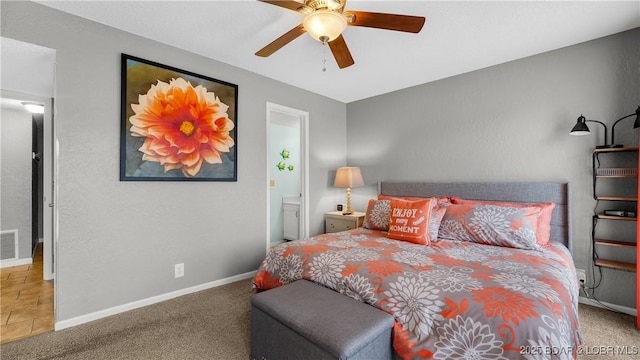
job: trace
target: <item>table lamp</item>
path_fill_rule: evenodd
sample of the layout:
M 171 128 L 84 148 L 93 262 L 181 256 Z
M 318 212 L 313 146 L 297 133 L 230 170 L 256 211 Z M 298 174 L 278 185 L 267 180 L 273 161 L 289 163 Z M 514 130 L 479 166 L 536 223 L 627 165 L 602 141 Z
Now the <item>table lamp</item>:
M 343 210 L 343 215 L 347 215 L 355 213 L 351 207 L 351 188 L 364 186 L 364 184 L 360 169 L 359 167 L 342 167 L 337 169 L 335 178 L 334 183 L 334 187 L 342 188 L 346 188 L 346 209 Z

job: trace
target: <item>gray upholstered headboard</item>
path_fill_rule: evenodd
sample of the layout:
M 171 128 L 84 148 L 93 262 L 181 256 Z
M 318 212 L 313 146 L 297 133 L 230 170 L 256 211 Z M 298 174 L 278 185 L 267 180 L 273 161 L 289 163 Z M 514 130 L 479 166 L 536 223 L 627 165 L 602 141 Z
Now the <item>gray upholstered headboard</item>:
M 569 183 L 529 182 L 404 182 L 386 181 L 379 184 L 379 192 L 386 195 L 399 196 L 433 197 L 450 196 L 455 196 L 468 199 L 531 203 L 554 202 L 556 205 L 553 212 L 551 223 L 551 238 L 564 243 L 571 252 L 572 250 L 571 212 Z

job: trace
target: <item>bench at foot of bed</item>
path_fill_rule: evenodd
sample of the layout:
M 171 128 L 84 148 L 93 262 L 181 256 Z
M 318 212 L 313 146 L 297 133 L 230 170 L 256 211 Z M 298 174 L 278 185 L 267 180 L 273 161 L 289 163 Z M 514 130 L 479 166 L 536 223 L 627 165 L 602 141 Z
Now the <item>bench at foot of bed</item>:
M 343 360 L 368 359 L 392 359 L 392 330 L 394 323 L 393 317 L 385 312 L 336 292 L 305 280 L 300 280 L 290 284 L 254 295 L 251 300 L 251 343 L 252 359 L 259 360 L 310 359 L 339 359 Z

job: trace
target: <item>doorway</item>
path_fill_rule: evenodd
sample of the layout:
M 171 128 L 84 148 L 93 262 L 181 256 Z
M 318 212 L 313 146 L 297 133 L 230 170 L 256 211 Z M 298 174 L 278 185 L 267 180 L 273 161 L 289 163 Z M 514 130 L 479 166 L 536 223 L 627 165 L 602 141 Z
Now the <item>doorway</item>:
M 3 89 L 0 93 L 3 121 L 2 162 L 3 171 L 2 200 L 2 228 L 4 232 L 15 231 L 17 239 L 15 253 L 15 260 L 6 261 L 3 256 L 2 268 L 31 263 L 37 246 L 42 243 L 42 251 L 44 255 L 42 271 L 44 280 L 52 280 L 54 275 L 53 252 L 53 190 L 52 182 L 53 174 L 52 133 L 52 99 L 9 91 Z M 25 108 L 24 104 L 38 105 L 43 113 L 32 113 Z
M 2 259 L 3 283 L 1 287 L 0 301 L 3 305 L 1 310 L 2 344 L 46 332 L 54 330 L 55 309 L 54 305 L 53 256 L 52 228 L 53 224 L 52 191 L 51 179 L 53 170 L 51 145 L 53 138 L 44 136 L 52 132 L 51 99 L 1 90 L 0 109 L 2 113 L 0 124 L 2 167 L 1 191 L 2 215 L 0 221 L 3 233 L 14 233 L 13 239 L 2 239 Z M 14 243 L 13 249 L 14 258 L 5 258 L 5 245 Z M 41 113 L 26 109 L 26 104 L 38 108 Z
M 267 169 L 267 220 L 266 249 L 283 242 L 308 236 L 308 122 L 309 116 L 308 112 L 303 111 L 272 103 L 267 103 L 266 113 L 267 125 L 267 149 L 266 153 Z
M 24 181 L 28 184 L 24 191 L 32 195 L 36 201 L 32 204 L 31 199 L 24 201 L 29 209 L 25 213 L 24 218 L 29 218 L 28 232 L 32 236 L 18 237 L 20 257 L 19 261 L 29 262 L 29 265 L 17 265 L 28 267 L 28 274 L 24 276 L 34 281 L 26 284 L 15 283 L 11 286 L 33 286 L 33 296 L 38 296 L 38 306 L 47 307 L 42 311 L 33 314 L 44 318 L 36 322 L 42 325 L 37 332 L 54 330 L 56 293 L 54 292 L 55 282 L 55 255 L 57 235 L 53 225 L 57 228 L 56 219 L 57 214 L 54 188 L 57 184 L 57 161 L 57 151 L 54 127 L 54 98 L 56 58 L 56 50 L 18 40 L 2 37 L 1 45 L 2 57 L 2 87 L 0 95 L 3 107 L 13 101 L 16 108 L 24 110 L 23 102 L 37 103 L 44 106 L 44 113 L 35 118 L 28 114 L 27 120 L 30 127 L 35 119 L 33 127 L 38 129 L 35 135 L 29 129 L 24 138 L 28 145 L 25 162 L 29 174 Z M 3 336 L 5 328 L 21 324 L 13 322 L 15 317 L 9 316 L 10 312 L 23 309 L 24 305 L 18 301 L 11 305 L 7 302 L 2 309 L 2 318 L 7 321 L 3 326 Z M 31 172 L 38 174 L 33 180 L 41 184 L 32 188 Z M 16 267 L 3 261 L 3 272 Z M 32 137 L 37 138 L 38 146 L 31 149 Z M 21 337 L 35 334 L 33 326 L 31 334 L 13 334 Z M 33 254 L 33 245 L 37 239 L 37 251 Z M 4 198 L 9 193 L 3 191 L 0 195 Z M 23 156 L 3 153 L 3 158 L 7 155 Z M 3 141 L 2 146 L 8 145 Z M 22 229 L 28 227 L 20 225 Z
M 29 158 L 36 162 L 33 158 L 36 154 L 39 159 L 38 169 L 42 178 L 42 193 L 37 195 L 39 204 L 33 206 L 38 208 L 38 214 L 42 213 L 42 225 L 38 224 L 38 238 L 42 239 L 44 259 L 43 270 L 43 276 L 45 280 L 53 280 L 55 267 L 54 260 L 55 240 L 54 226 L 55 202 L 53 198 L 54 194 L 54 127 L 53 123 L 54 115 L 53 103 L 55 83 L 56 50 L 18 40 L 2 37 L 1 45 L 2 55 L 2 81 L 1 98 L 6 99 L 12 99 L 16 100 L 15 107 L 24 108 L 21 102 L 31 102 L 44 105 L 44 112 L 41 124 L 42 151 L 29 151 Z M 22 247 L 27 250 L 27 243 Z M 26 216 L 31 217 L 31 212 Z

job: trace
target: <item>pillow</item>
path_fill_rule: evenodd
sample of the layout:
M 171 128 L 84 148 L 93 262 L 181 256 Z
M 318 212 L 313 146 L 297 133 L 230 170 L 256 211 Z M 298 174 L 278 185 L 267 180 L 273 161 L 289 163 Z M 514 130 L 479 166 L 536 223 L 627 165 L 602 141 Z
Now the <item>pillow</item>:
M 449 206 L 451 202 L 441 203 L 438 199 L 435 204 L 437 205 L 432 208 L 431 217 L 429 225 L 429 233 L 431 242 L 437 242 L 438 238 L 439 227 L 440 227 L 442 220 L 446 212 L 447 206 Z
M 413 201 L 418 201 L 428 199 L 433 199 L 433 207 L 431 213 L 429 224 L 429 233 L 431 242 L 436 242 L 438 237 L 438 230 L 442 219 L 446 211 L 446 206 L 448 206 L 451 202 L 449 197 L 430 198 L 412 197 L 395 197 L 387 195 L 379 194 L 378 197 L 379 200 L 384 200 L 399 199 Z
M 418 244 L 430 245 L 429 226 L 434 199 L 430 198 L 416 201 L 412 201 L 395 198 L 391 200 L 391 213 L 389 229 L 387 237 L 393 239 L 406 241 Z
M 379 200 L 384 200 L 399 199 L 413 201 L 418 201 L 428 199 L 430 198 L 421 197 L 403 196 L 393 196 L 381 194 L 379 194 L 378 197 Z
M 536 206 L 522 207 L 493 205 L 495 204 L 458 204 L 452 203 L 447 209 L 439 229 L 438 238 L 446 240 L 464 241 L 523 249 L 531 249 L 536 250 L 541 249 L 536 240 L 537 225 L 541 212 L 541 208 Z
M 374 230 L 389 231 L 389 226 L 391 207 L 391 200 L 378 200 L 372 199 L 369 200 L 363 224 L 363 227 L 369 229 Z
M 545 203 L 513 203 L 509 202 L 487 201 L 462 199 L 455 197 L 451 197 L 451 203 L 458 204 L 486 204 L 502 206 L 527 207 L 535 206 L 541 208 L 541 212 L 538 220 L 536 238 L 538 245 L 544 246 L 549 242 L 551 230 L 551 220 L 553 211 L 555 207 L 555 203 L 551 202 Z

